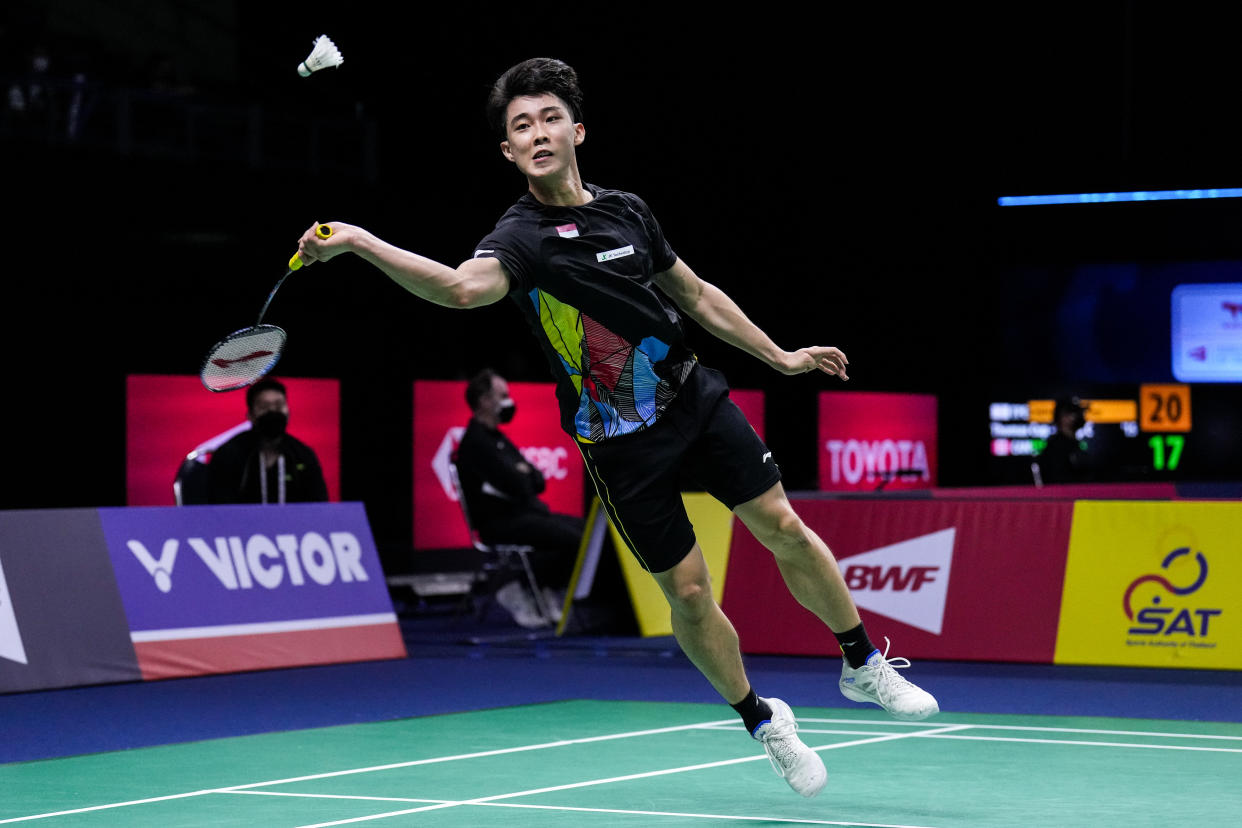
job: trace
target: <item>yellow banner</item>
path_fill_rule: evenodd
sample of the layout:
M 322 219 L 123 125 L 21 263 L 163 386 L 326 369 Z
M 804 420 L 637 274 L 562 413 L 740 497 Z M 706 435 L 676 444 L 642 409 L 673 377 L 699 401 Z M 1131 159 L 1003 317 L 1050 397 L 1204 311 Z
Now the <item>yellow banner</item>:
M 722 601 L 733 525 L 733 514 L 729 509 L 706 493 L 683 493 L 682 498 L 712 577 L 712 593 L 718 603 Z M 666 598 L 651 574 L 643 570 L 625 545 L 611 521 L 609 527 L 642 637 L 672 635 L 671 616 Z
M 1083 502 L 1075 503 L 1055 656 L 1056 663 L 1195 668 L 1242 669 L 1242 530 L 1242 503 L 1142 502 Z

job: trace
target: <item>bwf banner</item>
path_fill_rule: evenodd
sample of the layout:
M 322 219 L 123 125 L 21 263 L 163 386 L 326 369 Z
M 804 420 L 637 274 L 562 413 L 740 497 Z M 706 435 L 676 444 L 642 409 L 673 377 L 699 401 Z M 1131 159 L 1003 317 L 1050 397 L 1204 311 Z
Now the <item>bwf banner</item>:
M 1053 659 L 1073 508 L 1072 502 L 912 499 L 793 499 L 794 509 L 829 544 L 873 641 L 891 637 L 896 655 L 936 659 L 1050 663 Z M 770 553 L 747 531 L 733 531 L 723 606 L 738 631 L 744 652 L 798 655 L 839 655 L 839 646 L 822 622 L 792 599 Z

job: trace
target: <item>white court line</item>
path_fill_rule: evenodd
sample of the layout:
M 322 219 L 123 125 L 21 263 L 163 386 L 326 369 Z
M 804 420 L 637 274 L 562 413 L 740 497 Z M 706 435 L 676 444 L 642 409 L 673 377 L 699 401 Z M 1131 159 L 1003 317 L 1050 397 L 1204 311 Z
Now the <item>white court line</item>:
M 450 805 L 433 805 L 330 822 L 305 825 L 299 828 L 319 828 L 358 823 L 455 806 L 490 804 L 506 799 L 581 788 L 727 766 L 768 759 L 766 753 L 733 759 L 590 780 L 459 801 Z M 922 734 L 908 731 L 908 733 L 886 734 L 873 737 L 812 748 L 818 752 L 875 743 L 911 738 Z M 929 730 L 925 733 L 940 733 L 969 728 L 969 725 L 950 725 Z
M 1114 747 L 1124 748 L 1233 753 L 1242 753 L 1242 748 L 1216 747 L 1185 745 L 1148 744 L 1122 742 L 989 736 L 977 736 L 931 733 L 911 734 L 920 738 L 1059 745 Z M 1038 727 L 991 725 L 962 725 L 969 729 L 986 729 L 1008 731 L 1066 733 L 1188 739 L 1206 739 L 1242 741 L 1242 737 L 1216 735 L 1075 728 Z M 872 731 L 799 727 L 800 734 L 843 735 L 871 735 Z M 856 724 L 898 724 L 906 726 L 926 726 L 915 723 L 904 723 L 838 719 L 808 719 L 800 719 L 800 722 L 838 722 Z M 728 728 L 712 726 L 713 730 L 724 730 Z
M 579 744 L 698 729 L 707 729 L 721 723 L 736 722 L 736 718 L 699 723 L 589 737 L 449 756 L 438 757 L 376 766 L 323 773 L 219 788 L 84 807 L 4 819 L 0 819 L 0 825 L 98 811 L 224 792 L 289 783 L 408 767 L 420 765 L 497 755 Z
M 321 794 L 298 792 L 272 791 L 238 790 L 221 789 L 211 792 L 219 794 L 229 794 L 241 796 L 263 796 L 320 799 L 356 800 L 371 801 L 417 803 L 430 804 L 457 804 L 455 800 L 435 799 L 411 797 L 394 797 L 367 795 Z
M 565 740 L 438 757 L 339 771 L 334 771 L 256 783 L 251 783 L 216 789 L 214 791 L 233 791 L 282 784 L 409 767 L 538 750 L 551 748 L 699 729 L 710 729 L 717 725 L 737 720 L 729 719 L 700 723 Z
M 27 816 L 0 819 L 0 824 L 7 824 L 104 810 L 200 796 L 216 792 L 215 788 L 198 791 L 115 803 L 78 808 Z
M 1180 751 L 1235 753 L 1242 754 L 1242 748 L 1178 745 L 1168 745 L 1080 740 L 1039 739 L 1007 737 L 953 735 L 929 735 L 924 738 L 967 740 L 995 742 L 1029 743 L 1033 744 L 1108 747 Z M 913 734 L 914 736 L 923 738 L 925 734 Z
M 701 723 L 605 735 L 439 757 L 317 774 L 112 803 L 4 819 L 0 819 L 0 825 L 120 808 L 219 793 L 242 792 L 247 789 L 444 762 L 492 756 L 579 744 L 698 729 L 712 730 L 737 727 L 735 718 Z M 1215 750 L 1219 752 L 1240 752 L 1229 749 L 1222 749 L 1080 741 L 1024 740 L 1015 738 L 955 736 L 945 735 L 951 730 L 969 729 L 1074 733 L 1216 740 L 1238 740 L 1242 737 L 1162 732 L 970 724 L 959 724 L 939 731 L 898 733 L 815 748 L 820 751 L 909 737 L 940 738 L 1048 743 L 1195 750 Z M 926 723 L 899 722 L 890 720 L 839 719 L 807 717 L 798 719 L 804 723 L 829 723 L 906 728 L 928 727 Z M 458 804 L 490 804 L 483 801 L 473 800 L 462 803 L 437 803 L 430 806 L 437 809 Z M 761 755 L 733 761 L 749 761 L 765 758 Z M 579 785 L 601 784 L 610 780 L 600 780 Z M 538 791 L 506 795 L 519 796 Z M 652 774 L 672 773 L 676 769 Z M 819 732 L 808 728 L 803 733 Z M 856 735 L 841 730 L 842 735 Z M 376 819 L 384 815 L 377 815 L 366 819 Z
M 927 826 L 881 823 L 865 823 L 849 821 L 823 820 L 761 816 L 748 816 L 625 809 L 594 808 L 588 807 L 495 802 L 476 804 L 485 807 L 589 813 L 677 817 L 819 825 L 847 826 L 851 828 L 931 828 Z M 284 797 L 419 803 L 449 805 L 468 804 L 464 801 L 397 797 L 367 796 L 355 795 L 252 791 L 219 791 L 239 795 L 264 796 L 280 796 Z
M 866 823 L 862 822 L 764 816 L 718 815 L 720 814 L 596 808 L 540 805 L 513 803 L 481 803 L 489 807 L 496 807 L 574 812 L 653 816 L 665 816 L 738 821 L 758 821 L 768 823 L 778 823 L 844 826 L 852 828 L 932 828 L 928 826 L 884 823 Z
M 1232 736 L 1156 731 L 1142 731 L 1080 728 L 1041 726 L 1024 726 L 969 723 L 971 729 L 1037 732 L 1045 732 L 1159 737 L 1178 738 L 1232 740 L 1242 741 L 1242 736 Z M 829 718 L 798 717 L 799 723 L 814 723 L 904 727 L 926 727 L 928 722 L 905 722 L 890 720 L 872 720 Z

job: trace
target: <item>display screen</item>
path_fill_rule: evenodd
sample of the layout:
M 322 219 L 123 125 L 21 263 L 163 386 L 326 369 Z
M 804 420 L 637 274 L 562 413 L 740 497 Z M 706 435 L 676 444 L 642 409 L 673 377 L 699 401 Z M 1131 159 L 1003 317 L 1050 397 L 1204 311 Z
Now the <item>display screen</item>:
M 1152 383 L 1132 386 L 1114 386 L 1086 389 L 1078 399 L 1083 407 L 1083 419 L 1072 436 L 1083 458 L 1083 482 L 1232 480 L 1242 474 L 1242 416 L 1234 386 Z M 1011 397 L 990 402 L 987 413 L 989 428 L 989 483 L 1028 484 L 1043 482 L 1031 467 L 1038 464 L 1057 428 L 1054 419 L 1055 400 L 1051 396 Z
M 1171 335 L 1172 369 L 1175 377 L 1182 382 L 1242 382 L 1242 283 L 1226 284 L 1181 284 L 1172 291 L 1171 306 Z

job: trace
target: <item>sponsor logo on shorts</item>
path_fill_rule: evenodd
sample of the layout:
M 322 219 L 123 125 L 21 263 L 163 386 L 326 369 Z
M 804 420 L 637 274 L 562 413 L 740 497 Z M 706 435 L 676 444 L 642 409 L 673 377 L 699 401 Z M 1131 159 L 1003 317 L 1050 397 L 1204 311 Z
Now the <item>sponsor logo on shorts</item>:
M 633 245 L 627 245 L 627 246 L 604 252 L 598 253 L 596 257 L 598 262 L 604 262 L 623 257 L 633 255 L 635 251 Z

